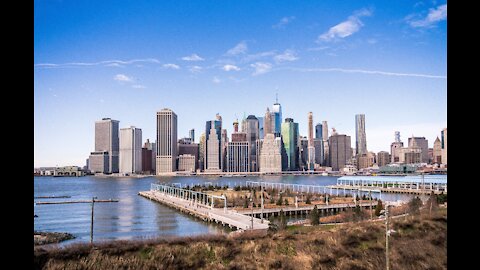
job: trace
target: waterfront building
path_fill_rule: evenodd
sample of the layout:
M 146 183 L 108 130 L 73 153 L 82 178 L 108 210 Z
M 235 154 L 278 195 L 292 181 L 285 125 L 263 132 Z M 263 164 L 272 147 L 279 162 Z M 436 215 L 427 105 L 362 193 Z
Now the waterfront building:
M 207 122 L 211 122 L 211 126 L 207 141 L 206 148 L 206 171 L 218 172 L 221 171 L 221 164 L 220 149 L 221 141 L 220 143 L 221 138 L 222 137 L 218 138 L 217 130 L 215 127 L 215 123 L 211 121 Z
M 253 172 L 258 171 L 258 158 L 257 151 L 256 142 L 259 137 L 259 128 L 258 119 L 253 115 L 249 115 L 246 119 L 245 123 L 246 127 L 244 132 L 247 134 L 247 139 L 249 143 L 250 147 L 249 152 L 250 150 L 250 170 Z
M 278 103 L 278 96 L 276 98 L 276 102 L 273 104 L 272 109 L 272 116 L 273 114 L 272 123 L 273 127 L 272 131 L 275 135 L 276 137 L 280 136 L 281 132 L 282 116 L 282 109 L 280 103 Z
M 194 170 L 195 172 L 197 168 L 198 170 L 199 150 L 199 144 L 197 143 L 192 142 L 190 138 L 187 139 L 189 140 L 181 139 L 178 142 L 178 155 L 189 155 L 194 157 Z
M 242 140 L 234 141 L 233 140 L 235 133 L 232 133 L 232 142 L 227 143 L 227 172 L 250 172 L 249 165 L 249 143 L 246 139 L 246 133 L 241 134 L 245 134 L 243 142 Z M 237 140 L 242 137 L 236 137 Z
M 119 173 L 119 121 L 108 118 L 104 118 L 101 120 L 95 122 L 95 152 L 101 152 L 105 151 L 108 152 L 108 169 L 102 172 L 105 173 Z
M 413 173 L 417 170 L 417 166 L 410 164 L 403 164 L 393 163 L 379 168 L 379 173 L 384 174 L 408 174 Z
M 391 163 L 396 163 L 400 162 L 400 149 L 404 146 L 400 139 L 400 133 L 399 131 L 395 131 L 395 140 L 391 145 L 390 150 L 391 148 L 390 154 L 391 152 Z
M 356 153 L 359 155 L 367 154 L 366 138 L 365 123 L 365 115 L 363 114 L 358 114 L 355 116 L 356 128 L 356 146 L 355 144 L 356 149 Z
M 380 167 L 385 166 L 390 163 L 390 154 L 388 152 L 384 151 L 379 151 L 377 155 L 377 165 Z
M 120 166 L 119 171 L 122 174 L 137 174 L 142 172 L 142 130 L 133 126 L 126 128 L 121 128 L 119 142 L 120 142 L 119 161 Z
M 204 161 L 205 171 L 216 171 L 221 170 L 222 160 L 222 148 L 221 150 L 222 142 L 222 125 L 221 116 L 218 114 L 216 114 L 216 120 L 206 121 L 206 126 L 205 130 L 206 138 Z M 217 160 L 209 160 L 214 157 Z M 211 147 L 216 147 L 213 149 L 209 148 Z M 213 167 L 209 167 L 212 165 Z M 214 136 L 214 138 L 211 137 Z
M 156 150 L 157 154 L 156 159 L 156 174 L 159 175 L 163 173 L 170 173 L 176 171 L 177 149 L 177 116 L 171 109 L 165 108 L 158 112 L 157 113 L 157 141 Z
M 281 130 L 281 136 L 283 139 L 284 146 L 287 158 L 287 163 L 286 161 L 287 166 L 286 170 L 290 170 L 292 171 L 297 170 L 298 156 L 298 137 L 297 139 L 298 131 L 298 123 L 294 123 L 292 118 L 286 118 L 284 123 L 282 123 Z
M 142 172 L 145 174 L 150 174 L 153 172 L 152 167 L 152 150 L 145 147 L 143 147 L 142 150 Z
M 108 151 L 95 151 L 90 153 L 89 160 L 89 168 L 88 168 L 91 173 L 102 173 L 104 174 L 109 173 L 110 165 L 109 167 L 110 156 Z
M 265 134 L 261 148 L 259 162 L 260 172 L 267 173 L 274 173 L 282 171 L 281 148 L 281 137 L 276 137 L 271 133 L 268 134 Z
M 441 156 L 442 164 L 447 164 L 447 128 L 444 128 L 441 132 L 441 142 L 442 152 Z
M 330 163 L 333 171 L 340 171 L 346 166 L 347 162 L 351 157 L 352 152 L 351 147 L 351 137 L 346 135 L 337 134 L 334 129 L 333 135 L 329 137 L 329 149 Z
M 178 171 L 193 172 L 195 172 L 196 168 L 195 170 L 196 157 L 192 155 L 188 154 L 180 154 L 178 157 Z
M 307 169 L 311 171 L 314 170 L 315 164 L 315 153 L 313 129 L 313 113 L 309 111 L 308 116 L 308 154 Z
M 84 172 L 80 167 L 76 166 L 64 166 L 62 167 L 56 167 L 54 171 L 54 176 L 74 176 L 78 177 L 83 176 L 86 174 Z
M 150 160 L 151 164 L 150 166 L 146 165 L 144 165 L 146 159 L 143 158 L 143 153 L 142 156 L 142 168 L 144 168 L 151 169 L 147 171 L 149 171 L 153 173 L 155 173 L 156 169 L 156 143 L 150 142 L 148 138 L 144 144 L 143 148 L 146 148 L 147 150 L 151 150 L 151 157 L 147 160 Z
M 408 139 L 408 144 L 409 148 L 415 147 L 413 146 L 414 140 L 416 144 L 416 147 L 420 148 L 422 153 L 421 162 L 422 163 L 429 163 L 428 148 L 428 140 L 424 137 L 413 137 L 413 136 Z

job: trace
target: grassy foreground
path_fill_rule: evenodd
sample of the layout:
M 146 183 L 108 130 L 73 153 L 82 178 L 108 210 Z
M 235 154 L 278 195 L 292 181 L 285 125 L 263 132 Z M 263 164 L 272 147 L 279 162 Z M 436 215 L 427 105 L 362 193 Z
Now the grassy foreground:
M 93 248 L 87 244 L 77 245 L 62 249 L 47 250 L 41 247 L 34 248 L 34 263 L 36 269 L 385 269 L 385 223 L 381 222 L 366 222 L 332 226 L 290 227 L 286 230 L 262 237 L 244 236 L 234 238 L 223 236 L 206 236 L 190 238 L 178 238 L 174 240 L 121 241 L 99 244 Z M 447 269 L 447 218 L 446 209 L 441 209 L 430 215 L 424 214 L 391 220 L 391 226 L 395 231 L 390 238 L 390 269 Z

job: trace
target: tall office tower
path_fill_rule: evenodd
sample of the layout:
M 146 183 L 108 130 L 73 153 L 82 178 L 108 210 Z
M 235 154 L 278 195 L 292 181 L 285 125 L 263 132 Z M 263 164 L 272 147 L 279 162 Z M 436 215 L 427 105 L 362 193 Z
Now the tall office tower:
M 148 147 L 143 147 L 142 150 L 142 172 L 145 174 L 151 174 L 153 170 L 152 169 L 152 150 L 147 148 Z
M 428 140 L 425 139 L 425 137 L 413 137 L 412 135 L 412 137 L 408 139 L 408 141 L 409 147 L 413 147 L 413 142 L 415 141 L 417 145 L 417 147 L 422 149 L 422 163 L 427 163 L 429 162 L 428 151 Z M 414 138 L 415 140 L 412 139 Z
M 264 128 L 264 135 L 268 134 L 273 133 L 272 126 L 272 118 L 268 106 L 265 114 L 263 126 Z
M 93 170 L 97 172 L 108 173 L 119 173 L 119 121 L 108 118 L 104 118 L 101 120 L 95 122 L 95 152 L 102 154 L 91 154 L 94 155 L 100 155 L 100 158 L 95 158 L 95 160 L 104 161 L 104 152 L 108 152 L 108 164 L 101 164 L 97 162 L 94 163 L 97 164 L 98 163 L 98 167 Z M 107 170 L 103 170 L 106 166 Z
M 194 159 L 194 171 L 198 168 L 199 164 L 198 165 L 199 155 L 199 144 L 197 143 L 193 143 L 190 138 L 183 138 L 178 141 L 178 156 L 183 155 L 184 157 L 184 161 L 188 161 L 189 163 L 190 158 L 187 156 L 192 156 Z M 180 167 L 179 170 L 180 172 Z
M 222 137 L 218 138 L 217 129 L 215 128 L 215 124 L 213 121 L 209 121 L 211 124 L 210 132 L 209 132 L 206 146 L 206 171 L 221 171 L 221 156 L 220 150 L 221 138 Z
M 204 160 L 205 170 L 212 170 L 216 171 L 221 169 L 222 160 L 221 159 L 222 155 L 221 151 L 222 131 L 222 121 L 220 121 L 221 117 L 217 113 L 216 118 L 217 120 L 206 121 L 205 131 L 206 137 L 205 151 Z M 213 134 L 219 144 L 214 143 L 215 139 L 212 139 L 210 144 L 210 139 Z M 213 158 L 213 157 L 217 159 L 216 161 L 212 161 L 208 159 Z M 210 145 L 217 147 L 214 149 L 210 149 Z M 215 167 L 209 168 L 210 164 L 215 165 Z M 211 129 L 214 129 L 213 133 Z M 216 164 L 218 164 L 218 169 L 216 165 Z
M 363 114 L 358 114 L 355 116 L 356 128 L 356 146 L 355 144 L 357 155 L 367 154 L 366 136 L 365 127 L 365 115 Z
M 199 164 L 198 169 L 199 167 L 200 171 L 204 171 L 206 167 L 205 161 L 206 149 L 206 135 L 204 131 L 201 135 L 199 145 Z
M 441 132 L 441 138 L 442 154 L 441 156 L 442 164 L 447 164 L 447 128 L 444 128 Z
M 275 135 L 271 133 L 267 133 L 269 134 L 265 134 L 261 148 L 259 160 L 259 164 L 260 172 L 266 173 L 270 173 L 281 172 L 282 170 L 281 147 L 281 137 L 275 137 Z
M 401 163 L 408 164 L 415 164 L 422 163 L 422 150 L 419 146 L 418 148 L 417 145 L 415 141 L 415 139 L 413 139 L 412 146 L 410 147 L 402 147 L 400 150 L 399 162 Z
M 329 138 L 329 146 L 330 160 L 331 166 L 333 171 L 338 171 L 342 170 L 345 166 L 347 162 L 351 157 L 352 152 L 351 147 L 351 140 L 350 136 L 337 134 L 335 131 Z
M 326 166 L 330 166 L 329 147 L 328 125 L 327 121 L 322 121 L 322 130 L 323 148 L 323 157 L 324 157 L 323 161 L 323 165 Z
M 385 166 L 390 163 L 390 154 L 386 151 L 379 151 L 377 155 L 377 165 L 380 167 Z
M 246 141 L 233 141 L 227 143 L 227 172 L 249 172 L 249 142 L 245 140 Z M 233 133 L 232 136 L 233 139 Z
M 308 170 L 314 170 L 315 160 L 315 151 L 314 140 L 313 117 L 313 113 L 309 111 L 308 116 L 308 167 L 307 165 Z
M 400 162 L 400 149 L 403 148 L 403 142 L 401 142 L 400 137 L 400 133 L 399 131 L 395 131 L 395 140 L 391 145 L 391 152 L 390 150 L 391 156 L 391 163 L 396 163 Z
M 175 172 L 176 168 L 177 150 L 177 116 L 171 109 L 165 108 L 158 112 L 157 113 L 157 137 L 156 154 L 157 152 L 156 161 L 156 174 L 159 175 L 163 173 L 168 173 Z
M 238 124 L 238 119 L 237 119 L 233 122 L 234 132 L 235 133 L 239 132 L 238 131 L 238 127 L 239 123 Z
M 142 172 L 142 129 L 132 126 L 128 128 L 120 128 L 120 136 L 119 140 L 120 144 L 119 159 L 119 166 L 120 164 L 119 172 L 123 174 L 136 174 Z
M 272 112 L 273 116 L 274 116 L 272 120 L 272 124 L 274 127 L 272 130 L 277 138 L 281 133 L 282 115 L 282 111 L 280 103 L 278 103 L 278 94 L 276 97 L 276 101 L 273 105 L 272 108 Z
M 195 131 L 196 130 L 192 129 L 190 130 L 189 131 L 189 136 L 192 142 L 195 142 Z
M 321 165 L 321 166 L 325 165 L 323 163 L 324 158 L 323 155 L 323 140 L 319 138 L 314 138 L 315 157 L 315 163 Z
M 442 164 L 442 144 L 440 140 L 437 135 L 437 137 L 435 141 L 434 140 L 433 155 L 433 159 L 432 163 L 441 164 Z
M 318 123 L 315 126 L 315 138 L 318 139 L 323 140 L 323 128 L 322 124 Z
M 292 171 L 297 170 L 298 156 L 298 140 L 297 136 L 298 132 L 298 123 L 294 123 L 292 118 L 286 118 L 284 123 L 282 123 L 282 129 L 281 136 L 283 139 L 284 147 L 286 152 L 287 158 L 287 169 Z
M 253 115 L 249 115 L 246 120 L 246 127 L 245 131 L 247 135 L 247 139 L 249 143 L 250 147 L 249 152 L 250 150 L 250 170 L 253 171 L 258 171 L 258 159 L 257 152 L 256 141 L 258 138 L 259 130 L 258 119 Z
M 226 171 L 226 164 L 227 146 L 228 140 L 227 131 L 226 129 L 222 129 L 221 139 L 220 144 L 221 150 L 220 155 L 221 153 L 221 164 L 220 168 L 222 171 Z
M 300 160 L 299 168 L 302 170 L 308 170 L 308 138 L 303 136 L 300 138 L 299 151 L 299 162 Z
M 264 117 L 257 117 L 259 125 L 259 139 L 263 139 L 264 137 Z

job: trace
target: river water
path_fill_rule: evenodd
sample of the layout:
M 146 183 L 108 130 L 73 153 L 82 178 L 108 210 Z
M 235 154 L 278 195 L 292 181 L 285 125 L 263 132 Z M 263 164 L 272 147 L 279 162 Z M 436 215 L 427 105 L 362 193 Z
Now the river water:
M 216 234 L 227 233 L 228 229 L 216 224 L 210 224 L 168 207 L 142 197 L 138 195 L 139 191 L 149 190 L 151 183 L 160 183 L 169 184 L 178 183 L 184 185 L 198 184 L 229 185 L 245 185 L 245 181 L 261 181 L 279 183 L 288 183 L 324 186 L 336 184 L 337 177 L 307 175 L 303 176 L 273 176 L 231 177 L 177 177 L 115 178 L 103 178 L 90 176 L 80 177 L 34 177 L 34 196 L 71 196 L 71 198 L 45 199 L 34 199 L 35 202 L 46 201 L 91 200 L 94 196 L 100 199 L 119 199 L 119 202 L 95 203 L 94 216 L 94 241 L 140 239 L 157 237 L 190 236 L 205 234 Z M 78 242 L 89 242 L 90 236 L 91 204 L 87 203 L 79 203 L 77 204 L 68 204 L 34 205 L 34 213 L 39 216 L 34 219 L 34 229 L 38 231 L 57 232 L 67 232 L 75 235 L 76 239 L 65 241 L 62 245 Z M 382 194 L 383 200 L 404 200 L 410 198 L 410 195 L 390 194 Z

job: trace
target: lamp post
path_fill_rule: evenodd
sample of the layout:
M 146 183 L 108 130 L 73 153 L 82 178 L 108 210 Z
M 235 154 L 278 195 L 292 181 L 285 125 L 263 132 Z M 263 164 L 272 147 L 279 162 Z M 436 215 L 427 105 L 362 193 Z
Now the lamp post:
M 250 200 L 252 202 L 251 207 L 251 228 L 253 231 L 253 197 L 251 197 Z M 253 193 L 252 194 L 253 196 Z
M 92 197 L 91 210 L 91 222 L 90 239 L 90 243 L 93 244 L 93 233 L 94 217 L 94 207 L 95 199 L 97 199 L 97 197 Z

